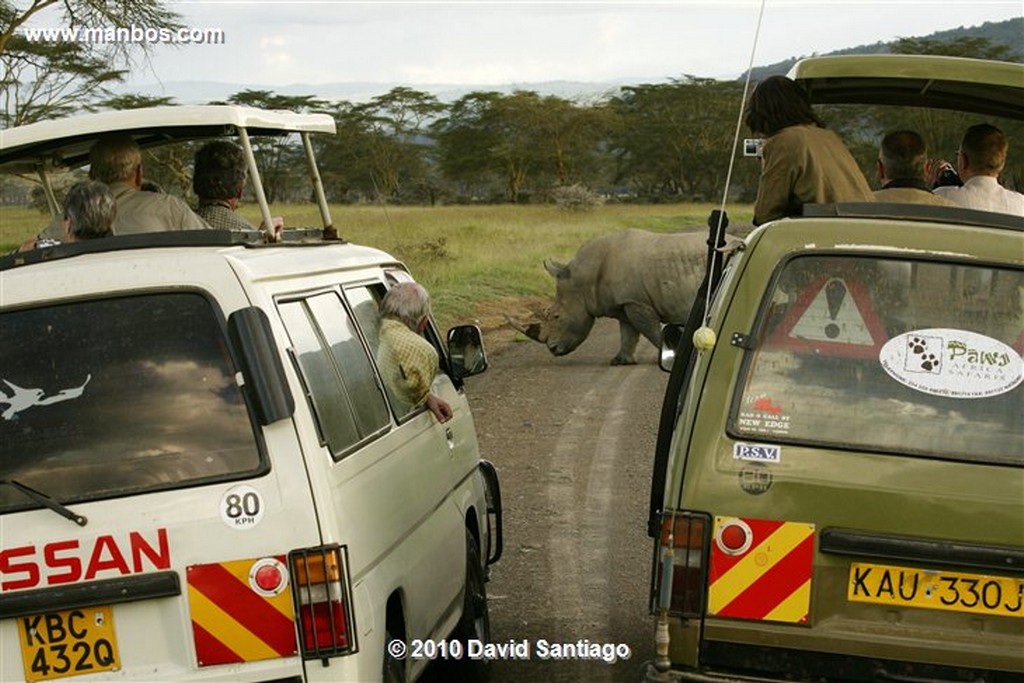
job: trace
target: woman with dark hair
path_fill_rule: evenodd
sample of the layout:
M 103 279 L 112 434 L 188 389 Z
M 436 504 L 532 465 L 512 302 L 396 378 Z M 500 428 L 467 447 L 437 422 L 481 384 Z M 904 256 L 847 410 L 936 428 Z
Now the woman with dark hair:
M 756 226 L 781 217 L 800 215 L 804 204 L 873 201 L 872 192 L 860 168 L 838 135 L 827 129 L 813 111 L 806 93 L 797 83 L 783 76 L 772 76 L 761 82 L 752 94 L 746 108 L 745 123 L 754 135 L 766 138 L 762 148 L 762 169 L 753 221 Z

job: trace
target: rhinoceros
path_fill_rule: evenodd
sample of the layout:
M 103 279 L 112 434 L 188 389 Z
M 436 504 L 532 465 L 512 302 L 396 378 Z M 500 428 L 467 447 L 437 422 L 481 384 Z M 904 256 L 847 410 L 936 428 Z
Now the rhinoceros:
M 597 317 L 617 318 L 620 328 L 620 349 L 610 363 L 614 365 L 636 364 L 635 353 L 640 333 L 656 346 L 660 344 L 660 322 L 685 322 L 705 272 L 707 251 L 707 232 L 664 234 L 632 229 L 595 238 L 582 245 L 570 263 L 562 264 L 549 259 L 544 262 L 545 268 L 556 279 L 556 299 L 542 319 L 523 324 L 509 318 L 511 324 L 530 338 L 545 344 L 553 355 L 562 356 L 574 350 L 587 338 Z

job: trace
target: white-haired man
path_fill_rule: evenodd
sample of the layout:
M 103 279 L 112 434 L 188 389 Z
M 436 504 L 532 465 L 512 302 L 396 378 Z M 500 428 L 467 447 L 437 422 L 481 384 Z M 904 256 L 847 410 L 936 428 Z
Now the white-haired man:
M 422 335 L 429 322 L 430 306 L 429 295 L 424 287 L 414 282 L 398 283 L 390 289 L 380 303 L 381 321 L 377 359 L 391 398 L 400 406 L 400 412 L 426 405 L 440 422 L 447 422 L 453 415 L 451 406 L 430 390 L 439 367 L 438 351 Z

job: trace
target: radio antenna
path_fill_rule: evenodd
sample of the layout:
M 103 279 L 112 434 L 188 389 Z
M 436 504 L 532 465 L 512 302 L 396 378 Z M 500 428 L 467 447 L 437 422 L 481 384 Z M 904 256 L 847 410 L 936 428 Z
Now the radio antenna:
M 741 102 L 739 109 L 723 195 L 720 209 L 712 220 L 717 220 L 713 242 L 709 247 L 710 260 L 708 265 L 709 273 L 714 273 L 718 265 L 716 261 L 723 257 L 718 248 L 724 241 L 724 230 L 727 225 L 726 210 L 727 200 L 743 123 L 743 115 L 748 95 L 752 72 L 766 1 L 762 0 L 760 6 L 748 67 L 746 74 Z M 713 288 L 709 283 L 705 293 L 705 324 L 709 321 L 710 313 L 710 300 Z

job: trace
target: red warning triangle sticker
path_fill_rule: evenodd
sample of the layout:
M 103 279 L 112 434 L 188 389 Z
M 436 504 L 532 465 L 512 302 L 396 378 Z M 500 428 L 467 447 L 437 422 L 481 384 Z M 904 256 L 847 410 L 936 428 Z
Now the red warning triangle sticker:
M 819 277 L 810 282 L 771 335 L 769 343 L 773 346 L 834 356 L 865 357 L 876 356 L 887 339 L 883 326 L 862 283 L 852 278 L 832 277 Z

